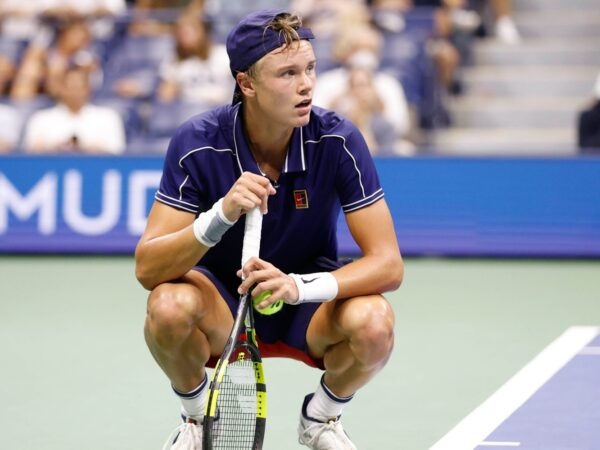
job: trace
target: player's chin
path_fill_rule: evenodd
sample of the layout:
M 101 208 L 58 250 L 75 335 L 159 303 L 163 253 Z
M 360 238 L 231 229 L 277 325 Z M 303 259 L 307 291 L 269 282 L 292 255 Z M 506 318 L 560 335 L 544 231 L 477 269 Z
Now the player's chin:
M 311 109 L 310 107 L 308 108 L 296 108 L 295 115 L 295 117 L 296 127 L 300 126 L 304 126 L 308 124 L 310 119 L 310 115 Z
M 309 117 L 302 117 L 297 120 L 294 126 L 297 127 L 302 127 L 308 125 L 309 121 Z

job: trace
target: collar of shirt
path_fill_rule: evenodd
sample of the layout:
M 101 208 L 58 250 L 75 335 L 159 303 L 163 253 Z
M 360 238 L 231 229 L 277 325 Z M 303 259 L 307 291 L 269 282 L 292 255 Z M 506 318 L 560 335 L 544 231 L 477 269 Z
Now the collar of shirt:
M 258 174 L 262 173 L 252 153 L 244 132 L 242 116 L 240 109 L 242 104 L 240 102 L 232 107 L 231 111 L 233 118 L 233 135 L 234 149 L 241 167 L 243 171 L 249 171 Z M 303 139 L 304 129 L 300 127 L 293 130 L 292 137 L 288 146 L 286 158 L 281 173 L 289 173 L 306 171 L 306 165 Z

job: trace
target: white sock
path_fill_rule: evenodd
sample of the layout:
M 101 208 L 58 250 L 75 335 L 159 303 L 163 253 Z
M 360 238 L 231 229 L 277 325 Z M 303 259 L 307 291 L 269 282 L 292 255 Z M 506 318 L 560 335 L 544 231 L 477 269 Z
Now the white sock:
M 306 412 L 309 417 L 319 420 L 324 421 L 340 416 L 345 405 L 352 400 L 353 396 L 347 397 L 338 397 L 325 385 L 323 376 L 318 387 L 309 403 L 307 404 Z
M 208 377 L 205 377 L 198 387 L 191 391 L 186 393 L 182 393 L 172 386 L 173 390 L 180 399 L 182 406 L 182 414 L 189 418 L 191 418 L 201 422 L 204 417 L 208 387 Z

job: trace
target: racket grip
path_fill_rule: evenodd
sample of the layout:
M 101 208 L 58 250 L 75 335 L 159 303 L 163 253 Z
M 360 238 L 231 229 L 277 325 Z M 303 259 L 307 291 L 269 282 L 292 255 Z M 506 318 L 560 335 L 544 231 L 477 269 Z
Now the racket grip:
M 263 218 L 259 207 L 257 207 L 246 213 L 245 228 L 242 251 L 242 268 L 250 258 L 254 256 L 259 256 L 260 243 L 261 237 L 262 222 Z

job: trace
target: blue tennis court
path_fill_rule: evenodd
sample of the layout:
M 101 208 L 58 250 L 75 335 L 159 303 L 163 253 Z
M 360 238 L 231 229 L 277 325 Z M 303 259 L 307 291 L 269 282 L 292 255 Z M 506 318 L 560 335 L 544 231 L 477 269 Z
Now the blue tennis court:
M 433 450 L 474 449 L 478 450 L 518 448 L 525 450 L 592 450 L 600 447 L 600 408 L 600 389 L 598 383 L 600 379 L 600 327 L 571 327 L 547 347 L 527 365 L 430 449 Z
M 599 376 L 598 341 L 600 284 L 600 261 L 519 260 L 407 258 L 404 286 L 388 296 L 396 314 L 396 346 L 390 362 L 371 384 L 359 392 L 344 414 L 344 425 L 360 450 L 426 450 L 438 444 L 437 449 L 466 450 L 488 448 L 494 442 L 520 443 L 518 448 L 553 450 L 587 450 L 600 448 L 598 433 L 598 389 L 594 382 Z M 136 283 L 132 257 L 2 256 L 0 260 L 0 353 L 2 360 L 0 391 L 0 447 L 21 450 L 143 450 L 160 449 L 168 434 L 179 423 L 179 407 L 166 378 L 149 355 L 142 333 L 147 293 Z M 316 387 L 321 373 L 298 362 L 276 358 L 265 361 L 269 400 L 265 450 L 302 450 L 295 434 L 302 397 Z M 500 397 L 522 399 L 505 410 L 501 416 L 485 427 L 467 427 L 470 433 L 478 432 L 473 441 L 442 447 L 440 441 L 473 411 L 503 390 L 502 386 L 515 377 L 517 386 L 522 372 L 533 373 L 527 391 Z M 535 370 L 541 354 L 554 364 L 550 369 Z M 569 350 L 554 353 L 556 347 Z

